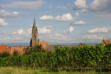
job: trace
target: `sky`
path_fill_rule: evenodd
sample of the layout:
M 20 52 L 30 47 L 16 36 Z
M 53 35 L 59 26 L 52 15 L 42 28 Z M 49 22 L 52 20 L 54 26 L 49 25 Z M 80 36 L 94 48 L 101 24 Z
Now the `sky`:
M 0 43 L 29 43 L 29 42 L 31 38 L 31 30 L 33 23 L 34 19 L 34 15 L 35 16 L 39 34 L 39 39 L 42 41 L 46 41 L 58 43 L 98 43 L 102 41 L 104 39 L 102 38 L 111 40 L 111 0 L 0 0 Z

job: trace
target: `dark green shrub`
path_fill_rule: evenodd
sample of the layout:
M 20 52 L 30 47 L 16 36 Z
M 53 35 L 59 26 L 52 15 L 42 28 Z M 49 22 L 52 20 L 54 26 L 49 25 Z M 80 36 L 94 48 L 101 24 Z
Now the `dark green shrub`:
M 0 57 L 8 57 L 9 55 L 9 53 L 7 52 L 3 52 L 5 53 L 0 53 Z

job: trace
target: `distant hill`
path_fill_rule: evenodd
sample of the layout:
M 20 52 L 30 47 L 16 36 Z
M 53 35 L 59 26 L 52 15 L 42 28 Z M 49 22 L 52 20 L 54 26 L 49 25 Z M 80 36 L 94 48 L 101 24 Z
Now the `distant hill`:
M 4 45 L 13 46 L 29 46 L 31 44 L 27 43 L 0 43 L 0 45 Z M 58 43 L 57 43 L 54 42 L 49 44 L 53 45 L 79 45 L 81 43 Z M 92 45 L 99 44 L 97 43 L 87 43 L 85 44 Z
M 79 45 L 81 43 L 51 43 L 51 45 Z M 85 43 L 89 45 L 95 45 L 100 43 Z
M 0 45 L 3 44 L 3 45 L 14 46 L 29 46 L 29 43 L 0 43 Z

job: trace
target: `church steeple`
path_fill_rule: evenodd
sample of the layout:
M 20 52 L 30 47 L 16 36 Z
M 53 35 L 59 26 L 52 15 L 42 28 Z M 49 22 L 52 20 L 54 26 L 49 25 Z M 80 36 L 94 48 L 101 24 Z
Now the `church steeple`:
M 32 37 L 31 41 L 30 46 L 33 47 L 38 44 L 38 30 L 36 24 L 36 20 L 34 16 L 34 21 L 32 29 Z
M 33 27 L 35 26 L 36 28 L 36 20 L 34 16 L 34 20 Z

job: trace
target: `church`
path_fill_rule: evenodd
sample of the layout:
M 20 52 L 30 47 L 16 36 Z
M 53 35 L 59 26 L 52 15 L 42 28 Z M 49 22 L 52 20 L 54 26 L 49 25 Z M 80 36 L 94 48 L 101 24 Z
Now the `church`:
M 38 32 L 39 34 L 36 22 L 36 20 L 34 17 L 34 21 L 32 29 L 32 36 L 30 42 L 30 46 L 13 46 L 9 47 L 8 45 L 0 45 L 0 53 L 2 53 L 6 52 L 10 54 L 10 55 L 14 55 L 13 54 L 15 51 L 22 55 L 25 53 L 24 49 L 28 47 L 32 48 L 36 46 L 37 45 L 41 45 L 42 46 L 42 50 L 43 48 L 44 50 L 48 48 L 47 47 L 51 44 L 47 41 L 40 41 L 38 37 Z
M 34 23 L 32 29 L 32 37 L 30 41 L 30 47 L 33 47 L 37 45 L 38 44 L 39 44 L 38 34 L 38 30 L 36 25 L 36 21 L 34 17 Z
M 50 45 L 48 41 L 39 41 L 38 34 L 38 30 L 36 22 L 36 19 L 34 17 L 34 21 L 32 29 L 32 37 L 30 41 L 30 47 L 33 47 L 37 45 L 41 45 L 43 49 L 46 49 L 48 45 Z

